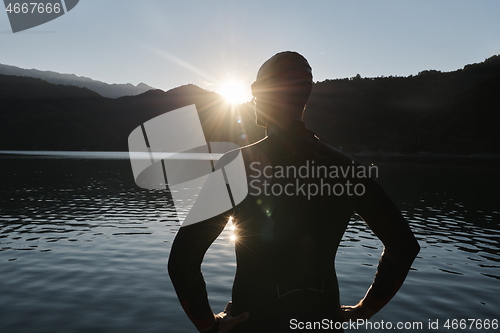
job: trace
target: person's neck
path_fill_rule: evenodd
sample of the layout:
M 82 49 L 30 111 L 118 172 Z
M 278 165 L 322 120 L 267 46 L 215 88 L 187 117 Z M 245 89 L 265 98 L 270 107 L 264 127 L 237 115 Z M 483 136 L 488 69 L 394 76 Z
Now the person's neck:
M 295 121 L 302 121 L 302 117 L 298 117 L 294 118 L 290 117 L 291 118 L 286 118 L 281 120 L 280 123 L 271 122 L 266 125 L 266 135 L 268 136 L 272 133 L 281 132 L 286 130 L 290 128 L 291 123 Z

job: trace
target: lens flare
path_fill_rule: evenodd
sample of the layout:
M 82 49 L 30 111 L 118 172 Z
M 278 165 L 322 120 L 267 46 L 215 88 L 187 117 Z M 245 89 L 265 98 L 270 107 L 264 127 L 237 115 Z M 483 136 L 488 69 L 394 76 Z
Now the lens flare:
M 226 100 L 228 102 L 232 104 L 244 103 L 250 100 L 248 97 L 247 90 L 241 82 L 237 81 L 226 81 L 220 88 L 219 92 Z
M 229 237 L 232 242 L 236 242 L 237 238 L 236 233 L 235 235 L 236 226 L 234 224 L 233 216 L 230 216 L 228 220 L 228 226 L 227 226 L 230 231 L 231 229 L 231 235 Z

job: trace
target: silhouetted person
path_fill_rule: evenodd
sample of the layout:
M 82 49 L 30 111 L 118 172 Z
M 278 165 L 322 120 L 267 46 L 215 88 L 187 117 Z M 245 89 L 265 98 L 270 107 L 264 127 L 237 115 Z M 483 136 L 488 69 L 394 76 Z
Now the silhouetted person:
M 267 129 L 267 138 L 241 149 L 244 158 L 249 189 L 249 194 L 235 209 L 205 221 L 180 228 L 172 247 L 169 262 L 169 273 L 182 306 L 200 332 L 286 332 L 310 323 L 329 321 L 332 327 L 350 319 L 368 319 L 383 307 L 395 294 L 402 284 L 419 249 L 418 243 L 400 212 L 373 178 L 360 172 L 365 168 L 352 158 L 320 141 L 302 122 L 302 115 L 312 87 L 312 72 L 307 60 L 296 52 L 283 52 L 275 55 L 262 65 L 252 86 L 257 123 Z M 354 212 L 361 216 L 384 245 L 376 276 L 366 295 L 355 306 L 341 306 L 334 262 L 338 246 Z M 232 294 L 232 304 L 228 303 L 225 312 L 214 315 L 208 302 L 205 284 L 200 268 L 205 252 L 222 231 L 231 214 L 237 237 L 235 244 L 237 267 Z M 350 170 L 344 174 L 340 170 Z

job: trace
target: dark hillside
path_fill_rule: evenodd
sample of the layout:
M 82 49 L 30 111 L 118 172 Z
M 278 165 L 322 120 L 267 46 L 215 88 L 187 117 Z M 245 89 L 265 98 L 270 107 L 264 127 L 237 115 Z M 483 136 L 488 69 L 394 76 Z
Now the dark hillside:
M 500 154 L 500 144 L 497 134 L 500 130 L 500 56 L 494 56 L 479 64 L 467 65 L 462 69 L 447 73 L 431 70 L 422 71 L 416 76 L 398 77 L 362 78 L 358 76 L 349 79 L 327 80 L 315 84 L 305 115 L 306 124 L 325 141 L 350 153 L 366 152 L 415 154 L 421 152 L 456 154 Z M 233 107 L 224 102 L 223 97 L 193 85 L 182 86 L 168 91 L 150 90 L 140 95 L 109 99 L 84 88 L 52 84 L 38 79 L 0 75 L 0 150 L 82 150 L 127 151 L 129 133 L 142 123 L 163 113 L 195 103 L 208 141 L 231 141 L 241 145 L 253 142 L 263 137 L 263 129 L 256 126 L 254 120 L 253 105 L 248 103 Z
M 151 90 L 137 96 L 129 96 L 116 99 L 105 98 L 85 88 L 52 84 L 38 79 L 0 75 L 0 150 L 81 150 L 104 151 L 128 151 L 128 134 L 142 123 L 168 111 L 192 104 L 196 104 L 208 141 L 231 141 L 242 145 L 246 143 L 255 141 L 263 137 L 263 131 L 253 123 L 253 110 L 244 104 L 232 111 L 230 106 L 224 103 L 222 97 L 193 85 L 182 86 L 166 92 L 159 90 Z M 238 117 L 244 119 L 244 127 L 236 126 Z M 240 136 L 244 133 L 248 135 L 245 139 Z
M 417 76 L 368 78 L 355 77 L 350 79 L 332 80 L 316 83 L 306 113 L 306 122 L 328 141 L 350 152 L 375 151 L 408 153 L 427 152 L 463 154 L 484 153 L 500 153 L 499 143 L 495 136 L 499 129 L 500 100 L 498 96 L 500 81 L 500 56 L 494 56 L 480 64 L 468 65 L 463 69 L 447 73 L 436 71 L 422 71 Z

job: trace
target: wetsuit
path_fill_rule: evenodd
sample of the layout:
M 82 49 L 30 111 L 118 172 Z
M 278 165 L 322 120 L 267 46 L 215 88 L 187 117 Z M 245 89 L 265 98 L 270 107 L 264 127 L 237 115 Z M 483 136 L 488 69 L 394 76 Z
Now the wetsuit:
M 418 245 L 402 215 L 373 178 L 354 173 L 331 173 L 331 166 L 336 166 L 338 170 L 357 167 L 359 163 L 343 153 L 323 143 L 300 122 L 295 122 L 288 130 L 272 133 L 260 142 L 242 149 L 246 166 L 249 194 L 235 209 L 212 219 L 181 228 L 173 244 L 169 261 L 169 273 L 183 308 L 199 330 L 206 330 L 215 322 L 208 302 L 204 281 L 200 269 L 204 254 L 226 225 L 229 215 L 233 215 L 237 238 L 235 245 L 237 268 L 232 294 L 232 315 L 236 316 L 246 311 L 250 313 L 249 319 L 235 327 L 231 332 L 286 332 L 291 331 L 290 319 L 302 322 L 313 322 L 325 319 L 341 322 L 339 292 L 334 263 L 336 252 L 352 214 L 356 212 L 363 218 L 385 245 L 385 250 L 378 267 L 377 275 L 363 303 L 376 312 L 391 299 L 400 287 L 418 250 Z M 360 195 L 353 195 L 353 184 L 363 184 L 357 188 Z M 329 174 L 319 173 L 320 166 L 325 166 Z M 346 190 L 346 182 L 351 183 L 350 196 Z M 323 193 L 312 194 L 315 188 L 323 189 Z M 342 184 L 345 193 L 340 194 Z

